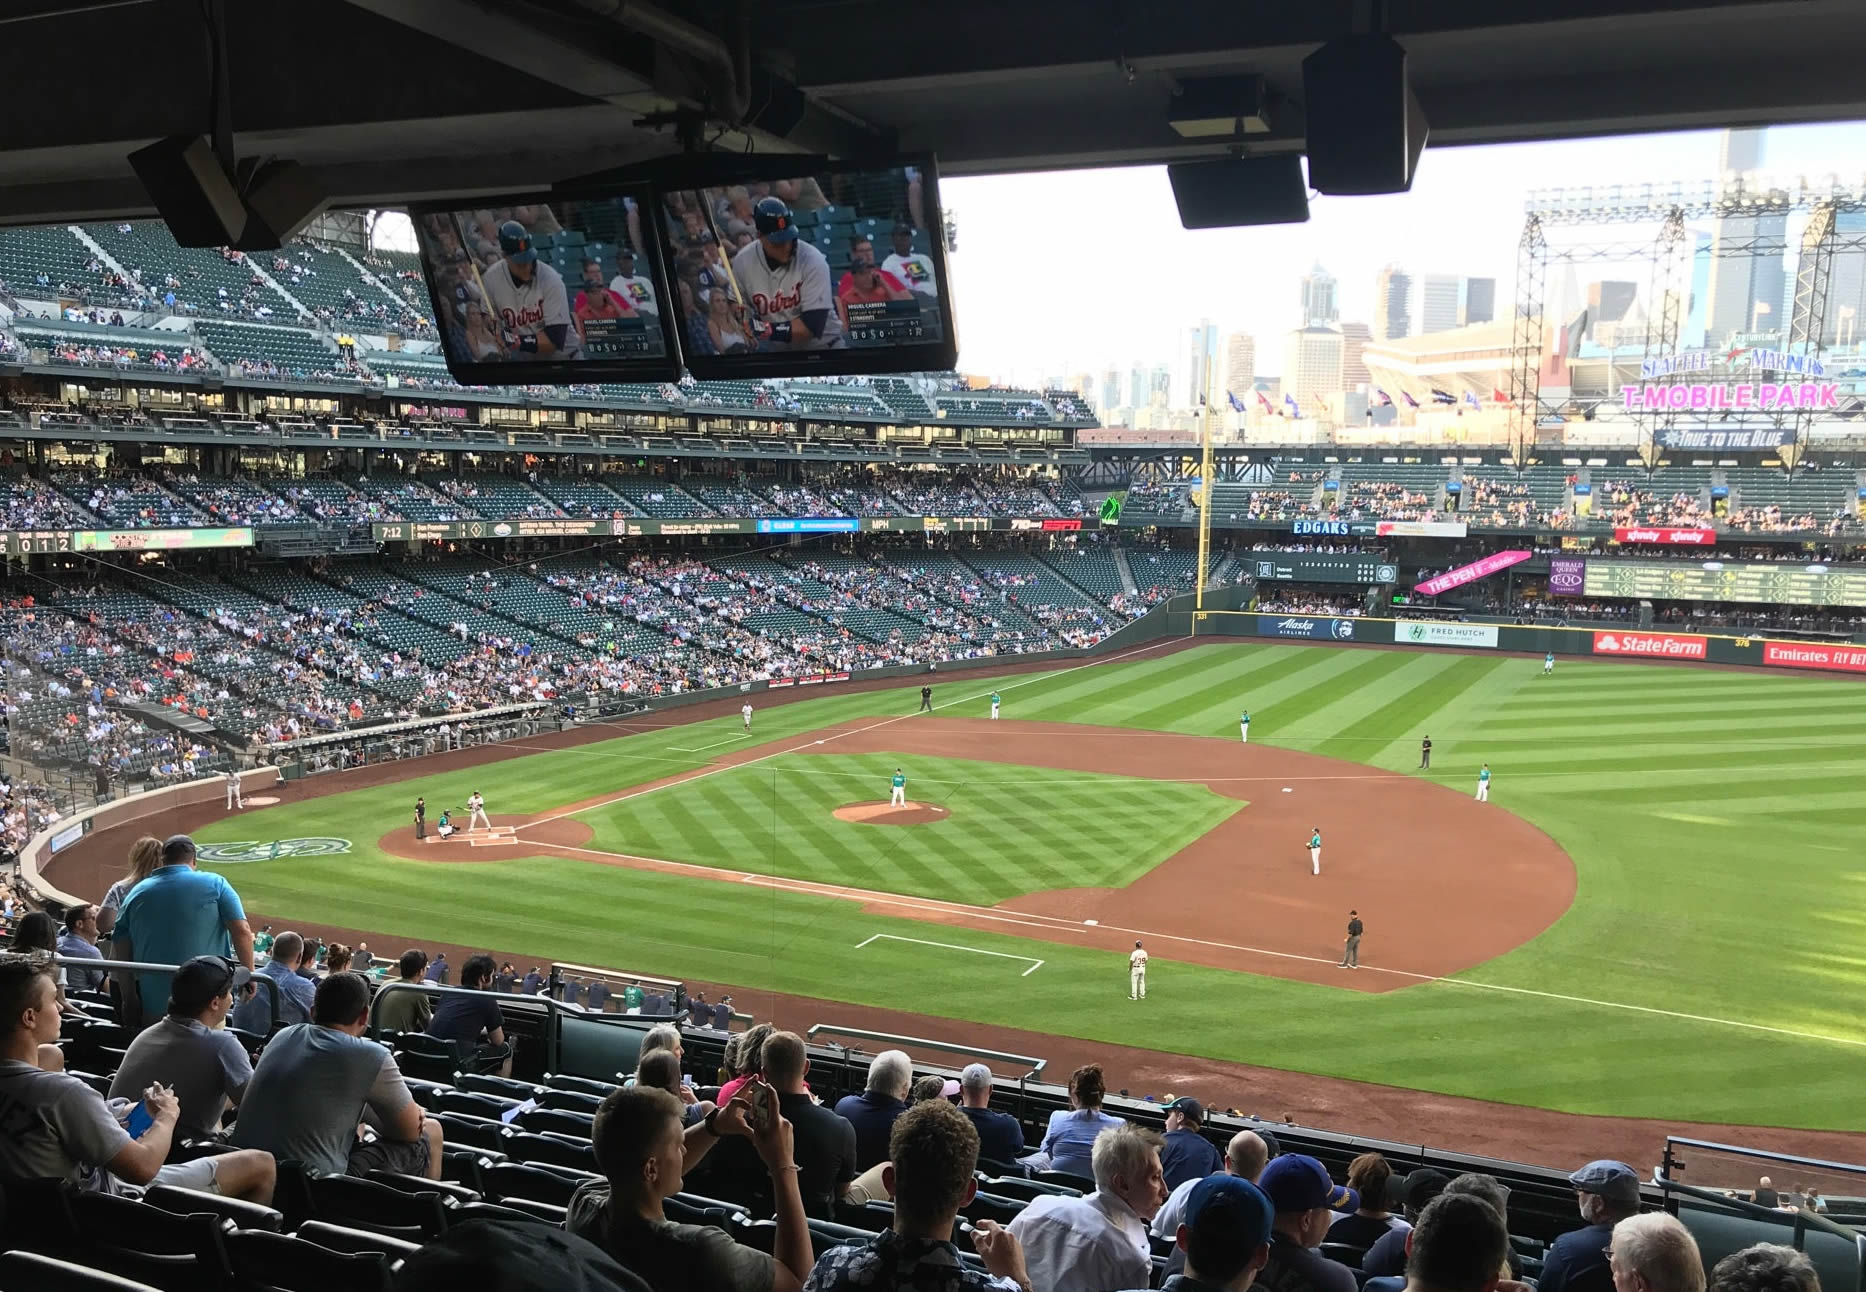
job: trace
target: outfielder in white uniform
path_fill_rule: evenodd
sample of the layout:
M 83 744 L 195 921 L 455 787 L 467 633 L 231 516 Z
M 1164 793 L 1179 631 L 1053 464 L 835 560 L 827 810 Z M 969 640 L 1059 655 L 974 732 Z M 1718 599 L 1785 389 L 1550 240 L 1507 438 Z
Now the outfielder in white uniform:
M 561 275 L 553 266 L 539 262 L 530 234 L 517 221 L 506 221 L 497 234 L 504 257 L 480 275 L 506 356 L 512 360 L 541 359 L 558 360 L 577 357 L 582 342 L 571 313 L 568 293 Z
M 741 712 L 743 729 L 746 733 L 750 733 L 752 726 L 753 708 L 749 702 L 742 705 Z
M 470 830 L 481 824 L 490 832 L 491 823 L 484 809 L 482 796 L 475 790 L 466 801 L 470 812 L 468 828 Z
M 243 804 L 240 779 L 237 769 L 229 769 L 225 774 L 227 782 L 227 809 L 243 809 Z
M 1138 1000 L 1146 998 L 1146 970 L 1149 957 L 1140 940 L 1137 939 L 1129 958 L 1130 964 L 1130 999 Z
M 994 691 L 990 697 L 990 718 L 995 721 L 999 718 L 1001 699 L 1000 694 Z
M 799 239 L 792 214 L 781 198 L 765 197 L 753 207 L 758 238 L 731 256 L 731 270 L 750 312 L 762 351 L 839 348 L 847 344 L 836 308 L 827 258 L 814 246 Z
M 1487 802 L 1491 775 L 1486 763 L 1481 767 L 1475 799 L 1479 802 Z
M 905 806 L 905 789 L 906 779 L 901 769 L 897 768 L 891 780 L 891 788 L 890 807 Z

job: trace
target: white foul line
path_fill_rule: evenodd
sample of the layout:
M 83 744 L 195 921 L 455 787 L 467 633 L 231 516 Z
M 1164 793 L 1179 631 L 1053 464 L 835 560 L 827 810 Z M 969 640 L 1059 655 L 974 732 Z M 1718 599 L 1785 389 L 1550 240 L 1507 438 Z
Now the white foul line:
M 1031 965 L 1019 976 L 1026 977 L 1043 966 L 1046 961 L 1042 959 L 987 950 L 972 947 L 881 933 L 877 933 L 857 944 L 855 949 L 863 949 L 878 940 L 887 940 L 968 952 L 1009 959 L 1029 961 Z
M 727 771 L 748 767 L 776 758 L 810 749 L 838 739 L 864 734 L 917 716 L 917 711 L 879 720 L 862 727 L 774 751 L 762 756 L 731 764 L 716 764 L 695 769 L 691 775 L 678 775 L 659 784 L 627 790 L 613 797 L 540 818 L 516 827 L 521 831 L 596 810 L 678 785 L 683 785 Z M 1113 663 L 1167 645 L 1177 645 L 1183 639 L 1165 638 L 1144 646 L 1099 659 L 1093 659 L 1052 672 L 1039 673 L 1024 681 L 1001 684 L 994 689 L 1001 691 L 1055 679 L 1081 669 Z M 991 692 L 985 691 L 933 706 L 937 710 L 986 698 Z
M 696 747 L 665 747 L 675 752 L 699 752 L 749 738 L 751 733 L 745 732 L 732 735 L 723 740 Z

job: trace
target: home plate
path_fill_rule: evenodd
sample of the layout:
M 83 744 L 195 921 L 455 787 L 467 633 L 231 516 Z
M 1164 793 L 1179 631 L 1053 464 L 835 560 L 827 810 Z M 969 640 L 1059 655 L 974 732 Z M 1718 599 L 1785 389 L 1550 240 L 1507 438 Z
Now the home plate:
M 467 837 L 469 844 L 473 847 L 511 845 L 519 842 L 515 835 L 516 826 L 493 826 L 489 832 L 470 832 Z

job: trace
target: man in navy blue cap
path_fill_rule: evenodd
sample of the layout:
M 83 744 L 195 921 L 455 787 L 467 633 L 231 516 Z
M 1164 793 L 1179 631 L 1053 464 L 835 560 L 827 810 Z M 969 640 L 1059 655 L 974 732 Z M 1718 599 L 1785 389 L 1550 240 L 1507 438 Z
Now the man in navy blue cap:
M 1219 1174 L 1196 1181 L 1189 1194 L 1183 1219 L 1176 1229 L 1174 1244 L 1184 1260 L 1184 1272 L 1170 1277 L 1162 1284 L 1162 1292 L 1243 1292 L 1250 1288 L 1269 1258 L 1274 1212 L 1269 1198 L 1253 1183 L 1234 1175 Z
M 1640 1177 L 1627 1163 L 1611 1160 L 1595 1160 L 1570 1175 L 1569 1179 L 1577 1195 L 1578 1210 L 1588 1226 L 1561 1236 L 1548 1248 L 1538 1286 L 1543 1292 L 1611 1292 L 1614 1285 L 1607 1250 L 1615 1223 L 1639 1212 Z
M 1361 1202 L 1355 1190 L 1335 1185 L 1318 1159 L 1301 1154 L 1286 1154 L 1271 1161 L 1259 1178 L 1259 1185 L 1275 1209 L 1274 1230 L 1268 1259 L 1256 1282 L 1271 1292 L 1358 1292 L 1355 1274 L 1347 1266 L 1319 1255 L 1314 1249 L 1321 1244 L 1337 1212 L 1357 1212 Z

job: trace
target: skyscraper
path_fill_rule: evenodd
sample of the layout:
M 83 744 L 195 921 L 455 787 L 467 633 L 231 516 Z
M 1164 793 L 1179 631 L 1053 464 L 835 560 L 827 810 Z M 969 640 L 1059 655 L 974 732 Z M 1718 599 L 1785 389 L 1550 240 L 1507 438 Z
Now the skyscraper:
M 1786 215 L 1772 214 L 1722 216 L 1713 224 L 1712 264 L 1706 310 L 1706 344 L 1716 346 L 1733 334 L 1785 329 L 1787 321 L 1782 313 L 1786 290 Z M 1726 130 L 1721 141 L 1719 166 L 1724 182 L 1755 172 L 1763 163 L 1765 133 L 1760 129 Z M 1760 196 L 1746 183 L 1744 191 Z
M 1368 324 L 1350 321 L 1341 323 L 1339 327 L 1342 337 L 1342 360 L 1341 381 L 1342 389 L 1351 392 L 1363 389 L 1372 381 L 1363 357 L 1364 348 L 1373 341 L 1372 330 Z
M 1215 375 L 1212 370 L 1217 358 L 1218 332 L 1210 319 L 1202 319 L 1199 323 L 1183 332 L 1172 375 L 1171 407 L 1186 409 L 1197 408 L 1211 378 Z
M 1255 349 L 1254 339 L 1249 333 L 1233 332 L 1224 337 L 1222 381 L 1224 391 L 1231 393 L 1248 402 L 1248 394 L 1254 383 Z
M 1108 367 L 1102 375 L 1099 408 L 1102 412 L 1121 407 L 1121 375 L 1118 369 Z
M 1336 280 L 1318 262 L 1310 272 L 1301 278 L 1301 313 L 1303 328 L 1332 324 L 1338 317 Z
M 1866 327 L 1866 250 L 1849 249 L 1833 252 L 1826 318 L 1822 335 L 1823 345 L 1854 346 L 1860 344 L 1862 327 Z M 1845 236 L 1847 241 L 1857 243 L 1866 232 L 1866 212 L 1844 211 L 1836 215 L 1836 232 Z
M 1588 331 L 1590 337 L 1601 323 L 1616 323 L 1625 318 L 1632 307 L 1637 295 L 1637 284 L 1629 281 L 1602 280 L 1589 283 L 1586 290 L 1586 300 L 1588 311 Z
M 1342 389 L 1344 339 L 1342 333 L 1334 328 L 1320 325 L 1295 329 L 1287 334 L 1282 390 L 1298 403 L 1304 416 L 1314 416 L 1318 409 L 1317 399 L 1334 395 Z
M 1411 277 L 1396 265 L 1388 265 L 1381 270 L 1377 278 L 1373 329 L 1379 340 L 1394 340 L 1409 335 L 1411 328 Z
M 1425 274 L 1422 281 L 1421 334 L 1429 334 L 1450 330 L 1459 325 L 1462 278 L 1454 274 Z
M 1138 409 L 1148 407 L 1151 397 L 1151 372 L 1149 368 L 1137 364 L 1130 369 L 1127 407 Z
M 1496 279 L 1487 277 L 1470 277 L 1462 280 L 1459 319 L 1460 327 L 1492 321 L 1495 317 Z
M 1149 386 L 1148 397 L 1141 406 L 1151 406 L 1166 407 L 1171 393 L 1171 369 L 1165 365 L 1154 365 L 1149 371 Z

